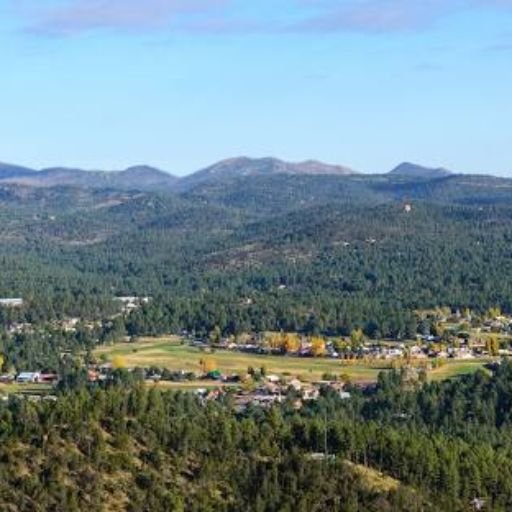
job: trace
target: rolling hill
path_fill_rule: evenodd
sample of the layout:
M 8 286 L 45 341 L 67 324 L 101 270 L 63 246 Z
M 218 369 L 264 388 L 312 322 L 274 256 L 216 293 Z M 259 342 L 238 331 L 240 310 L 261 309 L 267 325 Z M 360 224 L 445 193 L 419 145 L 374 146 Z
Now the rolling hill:
M 7 163 L 0 162 L 0 180 L 12 178 L 17 178 L 25 176 L 29 176 L 36 172 L 32 169 L 20 166 Z
M 54 187 L 65 186 L 98 189 L 108 189 L 150 191 L 171 191 L 177 181 L 176 177 L 164 171 L 148 166 L 143 165 L 131 167 L 123 171 L 88 171 L 80 169 L 61 167 L 55 167 L 36 171 L 15 166 L 6 165 L 0 167 L 0 183 L 20 185 L 35 187 Z
M 430 179 L 443 178 L 454 174 L 450 171 L 443 168 L 431 168 L 408 162 L 405 162 L 400 164 L 392 170 L 391 170 L 389 174 L 399 176 L 421 179 Z
M 292 163 L 269 157 L 265 158 L 255 159 L 244 157 L 239 157 L 221 161 L 181 179 L 179 185 L 179 190 L 189 190 L 201 185 L 216 183 L 247 177 L 285 175 L 318 175 L 325 176 L 329 175 L 340 176 L 347 176 L 355 174 L 355 171 L 347 167 L 336 165 L 332 165 L 313 160 L 297 163 Z
M 38 171 L 8 164 L 0 164 L 0 182 L 39 187 L 72 186 L 90 188 L 115 188 L 125 190 L 133 190 L 165 192 L 190 190 L 200 185 L 221 183 L 238 178 L 247 177 L 284 175 L 339 176 L 348 176 L 356 173 L 345 166 L 331 165 L 312 160 L 299 163 L 292 163 L 273 158 L 252 159 L 244 157 L 239 157 L 221 161 L 205 169 L 200 170 L 182 178 L 177 177 L 164 171 L 145 165 L 134 166 L 122 171 L 108 171 L 98 170 L 92 171 L 63 167 L 57 167 L 49 168 Z

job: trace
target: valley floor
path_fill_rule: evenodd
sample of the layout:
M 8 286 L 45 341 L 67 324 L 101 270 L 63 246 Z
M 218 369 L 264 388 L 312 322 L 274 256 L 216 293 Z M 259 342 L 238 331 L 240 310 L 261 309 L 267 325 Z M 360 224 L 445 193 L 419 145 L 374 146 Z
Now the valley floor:
M 99 348 L 94 355 L 109 361 L 119 356 L 126 368 L 141 367 L 148 368 L 152 366 L 172 370 L 199 373 L 205 358 L 223 374 L 229 375 L 245 373 L 249 367 L 258 368 L 264 367 L 267 373 L 297 377 L 304 381 L 321 380 L 324 374 L 328 373 L 336 375 L 345 374 L 354 384 L 366 384 L 376 382 L 379 372 L 392 369 L 392 361 L 384 360 L 359 361 L 355 360 L 347 361 L 338 359 L 286 356 L 263 355 L 216 349 L 212 354 L 201 349 L 185 344 L 177 337 L 146 338 L 134 343 L 120 343 Z M 444 364 L 429 371 L 428 376 L 430 380 L 442 380 L 465 374 L 473 373 L 483 368 L 489 358 L 468 360 L 447 359 Z M 191 383 L 175 383 L 179 387 L 190 387 Z

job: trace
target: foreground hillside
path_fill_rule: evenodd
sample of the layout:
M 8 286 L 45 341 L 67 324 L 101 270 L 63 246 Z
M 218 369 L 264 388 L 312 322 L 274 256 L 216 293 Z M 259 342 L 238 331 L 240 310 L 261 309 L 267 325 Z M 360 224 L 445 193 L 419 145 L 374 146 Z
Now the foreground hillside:
M 404 372 L 381 375 L 377 388 L 363 392 L 353 389 L 350 400 L 342 400 L 337 394 L 326 389 L 322 397 L 298 410 L 294 405 L 297 394 L 291 391 L 283 404 L 266 409 L 254 407 L 237 414 L 232 407 L 229 392 L 215 400 L 203 402 L 191 394 L 164 392 L 137 384 L 136 377 L 120 372 L 106 388 L 83 386 L 81 373 L 69 374 L 55 401 L 32 402 L 14 397 L 0 404 L 1 431 L 0 436 L 0 508 L 12 512 L 59 510 L 69 512 L 89 509 L 101 511 L 305 511 L 435 511 L 458 512 L 473 510 L 475 503 L 485 503 L 485 510 L 508 511 L 512 503 L 511 427 L 512 365 L 503 363 L 492 376 L 482 371 L 458 381 L 422 385 L 411 383 Z

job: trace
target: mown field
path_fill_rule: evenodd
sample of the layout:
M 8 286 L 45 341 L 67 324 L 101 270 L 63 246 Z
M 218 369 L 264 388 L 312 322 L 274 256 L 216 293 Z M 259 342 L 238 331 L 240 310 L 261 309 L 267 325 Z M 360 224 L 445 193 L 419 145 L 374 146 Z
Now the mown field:
M 47 383 L 35 384 L 34 383 L 22 384 L 14 382 L 8 384 L 0 383 L 0 395 L 16 394 L 37 395 L 44 395 L 48 393 L 52 390 L 52 385 Z
M 207 360 L 223 373 L 236 374 L 246 371 L 248 367 L 259 368 L 265 366 L 267 373 L 297 376 L 306 381 L 319 380 L 326 373 L 348 375 L 354 383 L 375 382 L 379 373 L 390 369 L 390 361 L 356 362 L 348 364 L 337 359 L 321 358 L 301 358 L 289 356 L 270 356 L 218 350 L 212 353 L 181 343 L 179 339 L 171 337 L 158 339 L 144 339 L 134 343 L 123 343 L 99 348 L 95 353 L 96 357 L 109 361 L 115 358 L 128 367 L 148 367 L 153 366 L 170 369 L 197 372 L 201 372 L 201 361 Z M 486 361 L 478 360 L 447 360 L 444 365 L 429 372 L 429 379 L 439 380 L 474 372 L 483 367 Z

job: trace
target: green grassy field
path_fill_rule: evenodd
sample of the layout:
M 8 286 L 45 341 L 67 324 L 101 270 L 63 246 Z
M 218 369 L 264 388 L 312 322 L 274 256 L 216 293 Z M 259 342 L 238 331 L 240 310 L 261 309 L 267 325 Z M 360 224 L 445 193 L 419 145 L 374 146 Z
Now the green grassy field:
M 0 383 L 0 394 L 23 394 L 44 395 L 52 390 L 51 384 L 21 384 L 13 382 L 15 383 L 6 384 Z
M 376 381 L 379 371 L 389 370 L 389 361 L 377 361 L 370 363 L 347 364 L 335 359 L 321 358 L 304 358 L 260 355 L 218 350 L 213 353 L 206 352 L 194 347 L 182 344 L 177 338 L 163 338 L 161 339 L 145 339 L 135 343 L 123 343 L 99 348 L 94 354 L 98 357 L 106 357 L 109 361 L 119 355 L 126 367 L 147 367 L 154 366 L 176 370 L 201 372 L 200 361 L 206 359 L 213 361 L 216 368 L 225 373 L 240 373 L 246 371 L 249 366 L 256 368 L 265 367 L 268 373 L 297 375 L 303 380 L 321 380 L 323 373 L 346 374 L 356 383 Z M 429 377 L 435 381 L 473 372 L 483 367 L 484 361 L 453 361 L 449 360 L 441 367 L 430 372 Z
M 95 353 L 96 356 L 106 355 L 109 360 L 117 356 L 121 356 L 124 363 L 129 367 L 139 366 L 146 367 L 153 366 L 163 367 L 173 370 L 180 370 L 198 372 L 202 371 L 200 361 L 205 359 L 212 360 L 217 368 L 223 372 L 230 373 L 238 373 L 246 371 L 249 366 L 256 368 L 265 367 L 268 373 L 289 374 L 296 376 L 300 376 L 305 380 L 311 380 L 320 379 L 325 372 L 349 374 L 354 381 L 372 381 L 376 379 L 379 371 L 384 368 L 372 368 L 362 365 L 356 365 L 348 367 L 342 365 L 339 360 L 323 358 L 319 359 L 260 355 L 218 350 L 212 353 L 202 351 L 197 348 L 181 344 L 174 338 L 169 339 L 145 340 L 135 343 L 124 343 L 98 349 Z
M 475 373 L 478 369 L 483 369 L 485 364 L 489 361 L 480 359 L 474 360 L 463 360 L 447 361 L 444 365 L 429 372 L 429 380 L 443 380 L 467 374 Z
M 200 388 L 211 390 L 222 388 L 239 388 L 242 384 L 232 383 L 225 383 L 216 381 L 208 380 L 182 381 L 177 382 L 167 381 L 157 381 L 147 380 L 145 385 L 153 386 L 162 390 L 171 390 L 194 391 Z

